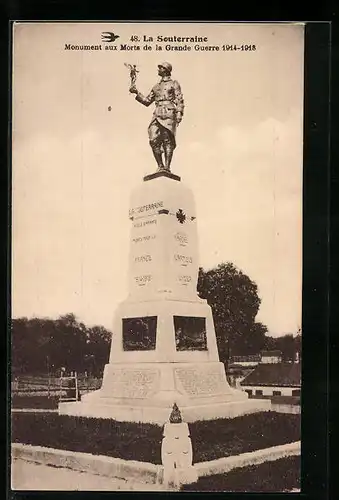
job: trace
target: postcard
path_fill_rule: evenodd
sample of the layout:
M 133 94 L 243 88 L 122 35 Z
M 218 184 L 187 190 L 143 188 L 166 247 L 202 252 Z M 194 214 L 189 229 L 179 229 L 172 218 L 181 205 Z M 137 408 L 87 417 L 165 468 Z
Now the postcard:
M 12 437 L 12 490 L 293 492 L 300 491 L 300 416 L 302 346 L 302 241 L 304 82 L 304 23 L 141 22 L 68 22 L 14 22 L 13 27 L 12 133 Z

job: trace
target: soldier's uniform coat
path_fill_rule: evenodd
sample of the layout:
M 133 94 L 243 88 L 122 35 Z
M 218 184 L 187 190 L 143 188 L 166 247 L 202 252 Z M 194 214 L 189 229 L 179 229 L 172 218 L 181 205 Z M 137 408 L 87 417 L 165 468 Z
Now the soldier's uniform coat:
M 170 140 L 174 149 L 176 145 L 175 138 L 177 125 L 176 116 L 178 112 L 183 115 L 184 109 L 184 101 L 180 86 L 176 80 L 172 80 L 170 76 L 165 76 L 152 89 L 147 97 L 143 96 L 139 91 L 136 96 L 136 100 L 146 106 L 148 106 L 154 102 L 156 106 L 153 114 L 153 118 L 148 128 L 149 139 L 151 144 L 163 140 Z

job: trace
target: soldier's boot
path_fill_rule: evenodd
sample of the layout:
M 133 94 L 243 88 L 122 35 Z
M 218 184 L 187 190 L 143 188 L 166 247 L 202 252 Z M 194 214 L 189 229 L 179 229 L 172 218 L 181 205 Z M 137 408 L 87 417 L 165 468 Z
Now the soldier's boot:
M 164 170 L 164 167 L 162 158 L 161 149 L 157 146 L 151 146 L 152 148 L 153 154 L 158 166 L 158 171 L 160 171 Z
M 164 150 L 165 164 L 164 168 L 166 171 L 170 171 L 170 167 L 173 155 L 173 148 L 171 144 L 167 144 L 164 146 Z

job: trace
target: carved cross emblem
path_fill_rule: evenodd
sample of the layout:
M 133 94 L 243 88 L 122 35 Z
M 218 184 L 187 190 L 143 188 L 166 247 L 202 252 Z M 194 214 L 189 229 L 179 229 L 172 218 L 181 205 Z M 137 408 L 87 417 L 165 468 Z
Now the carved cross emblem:
M 182 224 L 186 221 L 186 215 L 183 211 L 182 209 L 179 209 L 176 214 L 176 216 L 179 222 Z

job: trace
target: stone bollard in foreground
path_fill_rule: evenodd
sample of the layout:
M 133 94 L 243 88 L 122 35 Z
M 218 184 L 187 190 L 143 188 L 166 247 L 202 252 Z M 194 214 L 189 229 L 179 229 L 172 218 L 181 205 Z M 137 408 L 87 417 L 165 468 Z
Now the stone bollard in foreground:
M 196 482 L 198 478 L 197 470 L 192 466 L 193 455 L 191 439 L 190 438 L 188 424 L 182 421 L 180 411 L 175 402 L 168 423 L 165 423 L 164 428 L 161 452 L 162 463 L 164 468 L 163 477 L 163 484 L 169 487 L 178 490 L 182 484 L 187 484 Z

